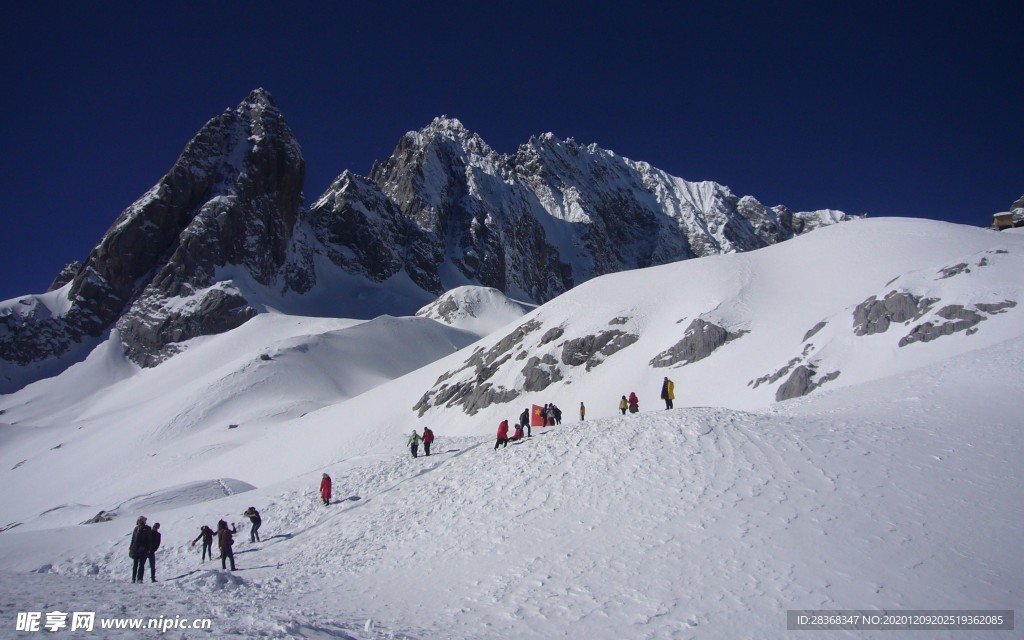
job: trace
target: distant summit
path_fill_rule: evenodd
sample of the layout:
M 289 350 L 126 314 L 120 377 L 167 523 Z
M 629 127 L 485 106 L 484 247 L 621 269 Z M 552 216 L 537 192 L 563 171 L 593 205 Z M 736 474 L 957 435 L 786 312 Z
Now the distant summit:
M 499 154 L 455 118 L 437 117 L 426 128 L 404 134 L 390 158 L 375 164 L 368 177 L 343 172 L 308 210 L 303 203 L 305 163 L 300 146 L 268 91 L 255 89 L 237 106 L 209 121 L 189 143 L 168 173 L 120 215 L 83 262 L 69 264 L 54 281 L 50 292 L 0 302 L 0 392 L 9 392 L 79 361 L 114 329 L 132 362 L 149 367 L 174 354 L 188 339 L 229 331 L 268 309 L 312 315 L 409 315 L 445 291 L 464 285 L 488 286 L 514 299 L 541 304 L 598 275 L 714 254 L 754 250 L 849 217 L 838 211 L 792 212 L 783 206 L 767 207 L 751 196 L 737 197 L 726 187 L 712 182 L 692 183 L 603 149 L 546 134 L 533 137 L 512 155 Z
M 509 323 L 519 319 L 531 310 L 534 306 L 515 302 L 506 297 L 503 293 L 493 288 L 470 286 L 462 286 L 447 292 L 441 296 L 434 302 L 417 311 L 415 315 L 433 319 L 456 328 L 463 329 L 485 336 Z

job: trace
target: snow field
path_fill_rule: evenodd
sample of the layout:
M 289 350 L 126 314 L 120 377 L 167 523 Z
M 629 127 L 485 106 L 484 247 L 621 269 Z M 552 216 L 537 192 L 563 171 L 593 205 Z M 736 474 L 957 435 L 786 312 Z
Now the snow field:
M 862 220 L 833 227 L 754 253 L 698 260 L 593 280 L 523 317 L 541 323 L 527 354 L 561 356 L 557 341 L 541 346 L 538 336 L 559 325 L 570 339 L 617 327 L 638 334 L 637 342 L 590 368 L 574 367 L 550 387 L 467 415 L 458 407 L 436 406 L 420 419 L 410 407 L 444 375 L 460 369 L 474 349 L 491 347 L 516 325 L 484 338 L 421 318 L 381 318 L 368 322 L 264 314 L 229 334 L 191 341 L 184 352 L 156 368 L 140 371 L 125 364 L 113 341 L 65 374 L 0 398 L 0 638 L 20 611 L 95 610 L 106 615 L 211 617 L 216 637 L 387 638 L 786 638 L 786 609 L 1021 609 L 1023 493 L 1020 384 L 1024 355 L 1019 306 L 979 323 L 977 331 L 897 348 L 909 325 L 871 336 L 853 336 L 853 306 L 896 289 L 943 298 L 940 305 L 1024 299 L 1024 237 L 920 221 Z M 653 370 L 650 357 L 675 343 L 697 316 L 749 332 L 695 364 Z M 753 389 L 749 382 L 802 355 L 841 376 L 807 396 L 775 404 L 775 384 Z M 139 513 L 163 525 L 157 585 L 128 584 L 127 542 Z M 563 426 L 533 430 L 534 438 L 493 451 L 496 423 L 552 399 L 564 410 Z M 221 518 L 238 523 L 235 573 L 221 572 L 217 561 L 203 565 L 190 539 Z M 411 428 L 436 431 L 435 455 L 413 460 L 403 444 Z M 262 542 L 250 545 L 243 511 L 252 504 L 263 514 Z M 676 410 L 663 411 L 656 392 L 664 374 L 676 381 Z M 515 389 L 522 364 L 513 358 L 490 381 Z M 641 397 L 641 414 L 619 416 L 617 398 L 635 389 Z M 324 508 L 316 495 L 324 471 L 333 477 L 335 504 Z M 928 632 L 927 637 L 1013 637 L 1013 633 Z M 918 638 L 921 634 L 850 632 L 848 638 Z M 116 512 L 113 522 L 80 525 L 102 509 Z M 942 269 L 964 262 L 972 269 L 944 279 Z M 804 333 L 824 319 L 826 326 L 805 342 Z M 577 421 L 580 399 L 589 407 L 586 423 Z

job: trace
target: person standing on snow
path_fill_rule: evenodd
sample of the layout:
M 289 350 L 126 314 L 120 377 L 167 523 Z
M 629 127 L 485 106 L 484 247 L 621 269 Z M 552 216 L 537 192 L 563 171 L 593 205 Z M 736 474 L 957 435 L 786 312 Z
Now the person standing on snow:
M 531 428 L 530 412 L 529 407 L 522 412 L 519 418 L 520 423 L 526 430 L 527 437 L 532 437 Z
M 243 516 L 247 517 L 251 520 L 250 541 L 252 543 L 260 540 L 258 533 L 258 531 L 261 525 L 261 516 L 254 506 L 250 506 L 243 514 Z
M 639 409 L 638 408 L 638 398 L 635 393 L 636 392 L 631 392 L 628 399 L 629 411 L 631 413 L 637 413 Z
M 421 440 L 421 438 L 417 432 L 413 430 L 408 440 L 408 443 L 410 446 L 412 457 L 416 458 L 418 455 L 418 445 Z
M 229 531 L 227 524 L 224 520 L 219 520 L 218 525 L 217 537 L 221 556 L 222 564 L 222 569 L 226 569 L 226 560 L 230 559 L 232 572 L 236 570 L 233 552 L 233 538 L 232 534 L 237 533 L 234 523 Z
M 145 563 L 148 558 L 151 539 L 151 530 L 147 523 L 146 516 L 139 516 L 132 534 L 129 551 L 129 555 L 133 560 L 132 583 L 143 583 Z
M 321 498 L 325 506 L 330 504 L 332 491 L 332 482 L 330 477 L 327 473 L 323 473 L 320 489 Z
M 509 424 L 507 419 L 502 421 L 499 425 L 497 433 L 497 440 L 494 449 L 495 451 L 499 445 L 507 447 L 508 439 L 508 434 Z
M 155 553 L 159 547 L 161 542 L 161 535 L 159 531 L 160 525 L 159 523 L 155 523 L 150 532 L 150 540 L 149 551 L 147 557 L 149 564 L 151 576 L 151 582 L 156 582 L 155 573 Z
M 622 414 L 625 415 L 627 411 L 629 404 L 625 395 L 624 394 L 621 398 L 619 405 L 619 408 Z
M 584 421 L 585 419 L 586 412 L 586 408 L 583 402 L 580 403 L 579 413 L 580 417 L 580 421 Z
M 666 402 L 666 409 L 673 409 L 674 391 L 674 382 L 665 376 L 661 391 L 661 398 Z
M 428 456 L 430 455 L 430 449 L 431 445 L 434 440 L 434 435 L 432 431 L 429 427 L 424 427 L 424 431 L 422 437 L 424 447 L 425 455 Z
M 208 554 L 211 560 L 212 558 L 212 543 L 214 536 L 214 531 L 206 525 L 203 525 L 197 538 L 192 541 L 191 545 L 194 546 L 201 538 L 203 542 L 202 549 L 202 557 L 201 562 L 205 562 Z
M 559 407 L 552 403 L 550 409 L 554 420 L 554 424 L 559 425 L 561 424 L 562 412 Z

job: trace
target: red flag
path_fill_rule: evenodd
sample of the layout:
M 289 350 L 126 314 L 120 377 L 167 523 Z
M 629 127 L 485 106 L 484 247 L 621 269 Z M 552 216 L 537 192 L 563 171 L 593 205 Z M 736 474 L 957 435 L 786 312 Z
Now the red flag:
M 531 411 L 531 427 L 538 426 L 544 426 L 544 420 L 542 417 L 542 411 L 543 407 L 533 404 Z

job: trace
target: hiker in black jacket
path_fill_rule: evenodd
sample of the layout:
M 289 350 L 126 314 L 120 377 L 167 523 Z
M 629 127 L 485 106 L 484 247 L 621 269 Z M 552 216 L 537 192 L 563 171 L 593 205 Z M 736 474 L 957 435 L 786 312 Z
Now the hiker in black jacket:
M 200 539 L 203 541 L 202 550 L 202 557 L 201 561 L 205 562 L 208 554 L 212 561 L 212 542 L 215 534 L 213 530 L 206 525 L 203 525 L 197 538 L 192 541 L 191 545 L 194 546 Z
M 150 539 L 149 552 L 147 556 L 149 563 L 152 582 L 156 582 L 155 573 L 155 553 L 160 545 L 161 539 L 161 535 L 159 531 L 160 525 L 159 523 L 155 523 L 150 532 Z
M 129 555 L 133 560 L 132 583 L 143 583 L 145 563 L 149 556 L 149 551 L 151 540 L 151 530 L 147 523 L 146 516 L 139 516 L 137 520 L 136 526 L 133 531 L 129 551 Z
M 250 533 L 250 542 L 253 543 L 260 540 L 258 532 L 261 525 L 261 517 L 256 508 L 251 506 L 243 514 L 243 516 L 248 517 L 252 523 Z

